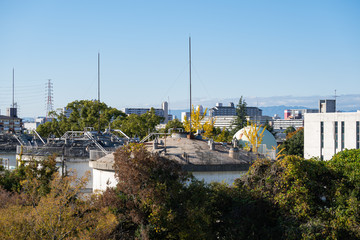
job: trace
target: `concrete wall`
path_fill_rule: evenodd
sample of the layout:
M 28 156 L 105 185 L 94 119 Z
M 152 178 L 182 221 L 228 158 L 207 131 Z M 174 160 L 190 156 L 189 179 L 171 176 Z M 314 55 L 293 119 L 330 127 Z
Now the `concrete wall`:
M 85 174 L 88 170 L 90 173 L 90 175 L 88 181 L 85 188 L 91 191 L 93 184 L 93 177 L 91 173 L 92 172 L 92 168 L 90 168 L 88 159 L 84 159 L 78 158 L 79 159 L 73 158 L 67 158 L 65 162 L 65 169 L 66 171 L 75 170 L 78 178 L 85 176 Z M 46 158 L 46 156 L 40 156 L 22 155 L 22 160 L 26 162 L 32 161 L 33 160 L 40 161 Z M 61 157 L 57 157 L 56 160 L 56 164 L 59 169 L 59 172 L 61 175 L 62 171 L 62 161 Z M 19 155 L 16 155 L 16 158 L 19 159 Z
M 193 172 L 194 177 L 198 179 L 199 180 L 204 180 L 205 183 L 218 182 L 224 182 L 230 185 L 231 185 L 234 183 L 235 179 L 239 178 L 245 174 L 246 174 L 247 171 L 227 171 L 219 172 L 221 171 L 217 172 Z
M 317 113 L 305 114 L 304 121 L 304 157 L 306 158 L 317 157 L 321 158 L 321 157 L 325 160 L 329 160 L 334 154 L 343 150 L 344 149 L 354 149 L 357 148 L 357 135 L 356 122 L 360 120 L 360 112 L 344 113 Z M 338 122 L 338 144 L 336 149 L 335 143 L 336 141 L 335 133 L 335 122 Z M 325 146 L 321 147 L 321 122 L 323 122 L 323 141 L 324 145 Z M 341 129 L 341 122 L 344 122 L 344 140 L 342 138 Z M 342 139 L 344 141 L 344 148 L 341 145 Z
M 94 177 L 93 186 L 93 191 L 97 191 L 99 190 L 103 191 L 106 190 L 107 187 L 115 187 L 117 183 L 116 179 L 115 178 L 115 172 L 113 171 L 108 171 L 96 169 L 93 169 L 93 179 Z
M 230 185 L 234 183 L 235 179 L 239 178 L 244 175 L 248 171 L 213 171 L 209 172 L 192 172 L 195 178 L 199 180 L 203 180 L 207 183 L 216 182 L 224 182 Z M 115 171 L 109 171 L 97 169 L 93 168 L 93 191 L 105 191 L 107 187 L 116 187 L 117 181 L 115 178 Z

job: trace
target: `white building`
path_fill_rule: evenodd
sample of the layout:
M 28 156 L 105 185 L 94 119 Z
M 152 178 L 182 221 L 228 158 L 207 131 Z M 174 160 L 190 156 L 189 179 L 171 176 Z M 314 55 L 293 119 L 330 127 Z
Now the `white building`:
M 324 160 L 329 160 L 335 154 L 345 149 L 359 149 L 360 145 L 360 110 L 356 112 L 350 112 L 346 113 L 342 112 L 329 112 L 305 114 L 304 119 L 304 158 L 318 157 Z
M 276 130 L 284 130 L 289 127 L 295 127 L 293 128 L 297 129 L 304 126 L 304 120 L 302 119 L 277 119 L 273 121 L 273 128 Z M 312 112 L 311 114 L 313 114 Z
M 213 117 L 214 118 L 215 122 L 214 127 L 219 127 L 220 129 L 227 128 L 225 129 L 230 130 L 235 126 L 233 125 L 236 118 L 236 116 L 216 116 L 218 117 Z M 203 124 L 207 121 L 209 121 L 211 117 L 207 116 L 201 121 L 201 124 Z

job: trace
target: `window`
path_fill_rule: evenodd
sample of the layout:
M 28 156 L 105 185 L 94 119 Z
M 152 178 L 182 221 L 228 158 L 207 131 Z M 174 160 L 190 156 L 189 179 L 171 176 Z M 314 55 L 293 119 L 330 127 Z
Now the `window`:
M 339 148 L 338 147 L 338 122 L 336 121 L 334 125 L 334 129 L 335 127 L 334 131 L 335 137 L 334 135 L 335 139 L 335 149 Z
M 345 149 L 344 148 L 345 142 L 344 136 L 345 130 L 345 124 L 343 120 L 341 123 L 341 150 Z
M 324 123 L 322 122 L 320 123 L 321 127 L 320 125 L 321 129 L 321 148 L 325 147 L 324 146 Z

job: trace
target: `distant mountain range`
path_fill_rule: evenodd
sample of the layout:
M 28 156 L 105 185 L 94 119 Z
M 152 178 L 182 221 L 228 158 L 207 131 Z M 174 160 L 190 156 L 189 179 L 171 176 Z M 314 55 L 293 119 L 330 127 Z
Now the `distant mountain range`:
M 284 116 L 284 110 L 289 109 L 308 109 L 307 107 L 301 106 L 288 106 L 283 105 L 279 106 L 275 106 L 263 107 L 258 107 L 263 110 L 262 114 L 268 116 L 274 116 L 276 113 L 279 117 L 283 118 Z M 181 119 L 181 112 L 186 112 L 189 110 L 187 109 L 181 109 L 179 110 L 170 110 L 170 114 L 174 115 L 177 117 L 175 118 Z
M 263 110 L 263 115 L 274 116 L 274 114 L 278 114 L 282 119 L 284 116 L 284 110 L 289 109 L 318 109 L 319 99 L 334 99 L 334 96 L 295 96 L 289 95 L 287 96 L 257 97 L 245 96 L 244 98 L 248 106 L 256 106 Z M 344 95 L 338 95 L 336 100 L 337 110 L 345 112 L 352 112 L 360 109 L 360 94 L 348 94 Z M 231 101 L 236 105 L 240 98 L 207 99 L 198 99 L 194 98 L 193 101 L 194 106 L 201 105 L 205 107 L 211 108 L 218 102 L 223 104 L 223 106 L 228 106 Z M 181 117 L 181 112 L 189 111 L 183 107 L 189 104 L 185 101 L 179 101 L 177 102 L 173 102 L 168 106 L 176 110 L 171 110 L 172 114 L 173 114 L 179 118 Z
M 283 119 L 284 117 L 284 110 L 289 109 L 309 109 L 309 107 L 299 106 L 291 106 L 279 105 L 281 106 L 277 106 L 259 107 L 259 108 L 263 110 L 262 115 L 266 116 L 270 116 L 272 117 L 276 114 L 281 118 Z M 187 109 L 182 109 L 180 110 L 170 110 L 170 114 L 176 115 L 175 116 L 179 119 L 181 119 L 181 112 L 185 112 L 189 110 Z M 347 108 L 349 109 L 338 109 L 339 111 L 348 112 L 354 112 L 358 110 Z

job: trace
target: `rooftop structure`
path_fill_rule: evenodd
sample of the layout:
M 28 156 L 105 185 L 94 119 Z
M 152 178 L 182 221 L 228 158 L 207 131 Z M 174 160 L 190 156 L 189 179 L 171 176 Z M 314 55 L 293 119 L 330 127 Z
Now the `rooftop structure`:
M 109 132 L 98 134 L 98 131 L 91 131 L 89 129 L 84 131 L 72 131 L 66 132 L 61 138 L 48 138 L 46 144 L 39 146 L 38 144 L 29 146 L 25 145 L 17 147 L 17 158 L 20 158 L 26 162 L 34 160 L 41 160 L 54 154 L 56 155 L 56 160 L 59 170 L 62 174 L 71 169 L 75 169 L 79 177 L 84 175 L 86 171 L 90 171 L 89 163 L 90 159 L 95 160 L 100 158 L 111 152 L 115 151 L 116 148 L 132 140 L 126 137 L 122 139 L 116 135 Z M 87 185 L 86 190 L 90 192 L 92 191 L 92 179 L 91 176 L 89 182 Z
M 336 100 L 330 99 L 326 99 L 328 100 L 320 100 L 319 103 L 319 112 L 322 113 L 327 113 L 336 112 Z
M 170 160 L 175 161 L 181 165 L 183 169 L 192 173 L 197 178 L 206 182 L 219 181 L 224 181 L 230 184 L 236 179 L 246 172 L 253 161 L 259 157 L 256 154 L 238 149 L 231 146 L 218 143 L 188 139 L 179 133 L 165 139 L 160 139 L 147 143 L 148 151 L 166 156 Z M 94 184 L 92 189 L 105 190 L 107 186 L 115 186 L 117 182 L 114 175 L 115 174 L 113 166 L 114 162 L 114 154 L 109 154 L 104 157 L 89 163 L 91 168 L 93 168 Z

